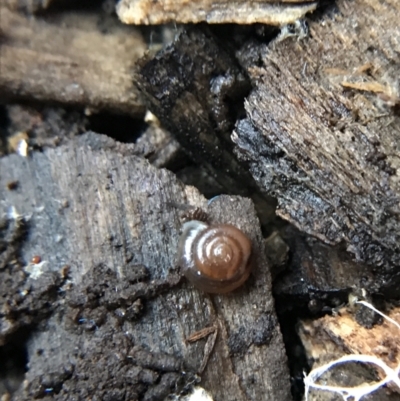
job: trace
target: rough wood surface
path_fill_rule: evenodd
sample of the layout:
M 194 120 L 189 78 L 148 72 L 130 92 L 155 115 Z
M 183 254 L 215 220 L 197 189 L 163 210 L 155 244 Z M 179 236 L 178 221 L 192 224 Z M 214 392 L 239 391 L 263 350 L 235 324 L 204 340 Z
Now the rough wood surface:
M 377 275 L 372 283 L 374 290 L 398 287 L 396 273 L 400 264 L 400 161 L 399 157 L 400 141 L 399 91 L 400 39 L 397 18 L 400 8 L 398 1 L 351 1 L 341 0 L 323 16 L 310 22 L 310 36 L 302 41 L 291 39 L 271 44 L 268 48 L 264 45 L 245 48 L 240 56 L 249 73 L 255 88 L 246 101 L 247 114 L 251 122 L 244 120 L 239 123 L 233 138 L 239 154 L 251 164 L 251 171 L 260 188 L 278 198 L 278 215 L 294 224 L 302 231 L 310 234 L 329 244 L 343 243 L 356 261 L 368 263 Z
M 331 294 L 332 301 L 337 305 L 337 298 L 341 303 L 347 301 L 347 295 L 351 288 L 364 287 L 373 288 L 376 278 L 371 267 L 354 261 L 343 245 L 333 246 L 327 245 L 314 237 L 299 231 L 291 225 L 283 228 L 280 233 L 290 249 L 290 257 L 285 266 L 285 271 L 275 280 L 274 291 L 276 296 L 288 295 L 294 298 L 298 306 L 303 300 L 306 306 L 311 299 L 319 299 L 321 294 L 327 295 Z M 321 308 L 330 305 L 329 299 L 325 298 L 324 302 L 317 302 Z M 311 301 L 311 308 L 313 313 L 322 311 Z
M 1 61 L 0 88 L 0 99 L 4 100 L 8 98 L 60 103 L 84 108 L 89 112 L 104 110 L 138 116 L 143 114 L 144 109 L 132 79 L 131 71 L 136 60 L 143 55 L 146 47 L 141 35 L 135 28 L 120 26 L 115 22 L 105 23 L 97 13 L 66 12 L 45 18 L 41 17 L 29 18 L 1 6 L 0 12 L 1 28 L 0 57 Z
M 298 329 L 312 368 L 320 366 L 348 354 L 358 354 L 374 356 L 380 359 L 390 367 L 394 368 L 400 364 L 399 351 L 400 347 L 399 328 L 386 320 L 367 328 L 360 325 L 357 320 L 370 318 L 370 310 L 360 305 L 352 310 L 340 309 L 339 314 L 332 316 L 325 316 L 314 321 L 308 320 L 300 321 Z M 354 386 L 382 379 L 382 371 L 376 371 L 371 366 L 340 365 L 323 376 L 325 383 L 331 385 Z M 383 389 L 364 399 L 379 400 L 400 400 L 397 387 L 388 386 L 392 391 Z M 310 395 L 309 400 L 332 400 L 332 394 L 314 390 Z M 389 317 L 400 323 L 400 310 L 396 307 L 386 313 Z
M 144 131 L 135 143 L 135 148 L 140 148 L 143 155 L 145 157 L 150 161 L 150 163 L 159 168 L 168 168 L 171 170 L 176 170 L 179 166 L 189 162 L 189 159 L 182 149 L 181 147 L 174 137 L 166 130 L 160 126 L 158 122 L 147 121 L 149 124 L 148 128 Z
M 4 0 L 4 4 L 11 9 L 31 13 L 35 13 L 40 12 L 48 8 L 55 0 Z
M 169 172 L 157 169 L 141 158 L 132 155 L 132 145 L 117 144 L 109 138 L 90 133 L 75 139 L 61 147 L 33 153 L 27 159 L 13 154 L 0 159 L 0 204 L 5 217 L 2 229 L 9 232 L 5 239 L 14 253 L 5 255 L 0 271 L 3 292 L 2 301 L 1 335 L 4 342 L 11 341 L 12 334 L 32 325 L 38 327 L 27 343 L 28 363 L 24 386 L 14 398 L 23 400 L 50 395 L 57 400 L 77 399 L 130 400 L 140 397 L 147 401 L 163 400 L 166 395 L 177 390 L 177 383 L 189 384 L 203 362 L 206 338 L 190 344 L 184 340 L 201 329 L 214 325 L 219 329 L 216 343 L 201 378 L 202 384 L 217 401 L 268 400 L 291 400 L 290 387 L 285 353 L 272 299 L 270 274 L 258 221 L 251 200 L 237 197 L 222 196 L 209 203 L 192 187 L 186 187 Z M 180 215 L 189 206 L 205 207 L 214 222 L 233 223 L 245 231 L 252 240 L 257 261 L 256 267 L 249 280 L 242 288 L 227 296 L 209 296 L 198 291 L 180 277 L 175 255 L 181 222 Z M 16 222 L 25 224 L 28 235 L 17 236 L 13 234 Z M 7 190 L 7 182 L 19 180 L 18 188 Z M 36 310 L 30 310 L 31 302 L 35 302 Z
M 169 129 L 196 162 L 208 166 L 220 181 L 224 182 L 226 188 L 234 188 L 236 180 L 245 181 L 251 178 L 229 152 L 232 145 L 229 140 L 229 133 L 234 123 L 235 102 L 243 97 L 249 89 L 249 83 L 232 56 L 220 48 L 211 35 L 207 35 L 197 29 L 180 34 L 173 44 L 155 55 L 148 55 L 140 61 L 136 81 L 146 97 L 150 109 L 165 127 Z M 245 193 L 247 189 L 243 188 L 241 192 Z
M 40 107 L 34 108 L 26 105 L 15 104 L 6 106 L 8 124 L 5 137 L 6 143 L 2 149 L 0 146 L 0 153 L 4 154 L 15 151 L 18 146 L 18 137 L 24 134 L 28 143 L 30 149 L 42 149 L 46 147 L 54 147 L 59 146 L 74 137 L 87 131 L 87 127 L 89 124 L 88 118 L 81 112 L 54 107 Z
M 335 344 L 341 346 L 344 353 L 374 355 L 382 360 L 393 369 L 400 364 L 400 354 L 399 356 L 400 345 L 399 328 L 393 324 L 384 319 L 380 323 L 367 328 L 360 325 L 354 315 L 355 311 L 349 312 L 341 308 L 340 314 L 333 316 L 326 316 L 313 322 L 303 322 L 302 327 L 304 335 L 308 330 L 308 341 L 312 341 L 312 337 L 316 342 L 322 338 L 327 338 Z M 395 308 L 386 315 L 400 323 L 400 313 L 399 308 Z M 310 358 L 319 358 L 321 355 L 320 351 L 315 350 L 312 347 L 308 348 Z M 368 315 L 368 309 L 362 307 L 361 312 Z M 321 336 L 323 331 L 326 336 Z
M 117 12 L 120 18 L 124 23 L 131 24 L 162 24 L 171 22 L 182 23 L 196 23 L 205 22 L 213 24 L 229 23 L 246 24 L 260 23 L 280 26 L 294 22 L 303 17 L 306 13 L 314 11 L 318 2 L 305 2 L 301 0 L 287 0 L 279 1 L 269 0 L 265 1 L 257 0 L 241 0 L 237 1 L 215 0 L 199 0 L 191 2 L 183 0 L 164 0 L 156 2 L 149 0 L 121 0 L 117 6 Z
M 225 190 L 226 192 L 248 196 L 252 195 L 263 222 L 272 220 L 275 216 L 274 211 L 275 204 L 273 200 L 258 191 L 251 176 L 232 154 L 233 143 L 229 139 L 237 117 L 242 111 L 243 99 L 250 89 L 249 82 L 228 48 L 222 47 L 213 35 L 196 28 L 192 28 L 179 34 L 173 44 L 154 55 L 148 55 L 140 60 L 137 70 L 136 81 L 147 101 L 147 105 L 165 127 L 169 130 L 197 164 L 204 166 Z

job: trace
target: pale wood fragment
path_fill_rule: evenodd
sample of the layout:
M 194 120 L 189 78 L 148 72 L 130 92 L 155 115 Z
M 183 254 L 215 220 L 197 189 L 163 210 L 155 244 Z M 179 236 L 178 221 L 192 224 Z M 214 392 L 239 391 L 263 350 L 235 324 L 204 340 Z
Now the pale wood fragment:
M 88 113 L 100 110 L 105 110 L 139 116 L 145 112 L 138 92 L 132 79 L 131 72 L 135 61 L 143 55 L 146 47 L 141 35 L 135 28 L 113 25 L 108 26 L 107 32 L 102 32 L 97 14 L 70 12 L 46 18 L 42 17 L 29 18 L 1 6 L 0 10 L 1 26 L 0 57 L 0 98 L 5 98 L 53 102 L 85 108 Z
M 338 359 L 342 356 L 351 354 L 358 355 L 367 355 L 376 357 L 384 362 L 388 366 L 393 369 L 400 366 L 400 341 L 399 328 L 384 319 L 379 323 L 370 328 L 366 328 L 357 323 L 354 314 L 355 310 L 341 308 L 338 313 L 331 316 L 325 316 L 316 320 L 303 320 L 299 322 L 298 330 L 309 360 L 312 364 L 311 368 L 315 368 Z M 348 386 L 356 386 L 361 384 L 380 380 L 385 377 L 382 371 L 371 366 L 357 366 L 353 364 L 339 365 L 323 376 L 326 384 Z M 399 400 L 398 394 L 391 394 L 386 391 L 381 391 L 372 399 L 387 400 Z M 396 307 L 385 313 L 388 317 L 400 323 L 400 308 Z M 309 400 L 331 400 L 329 393 L 318 392 L 311 394 Z M 396 386 L 388 386 L 391 390 L 396 392 L 400 391 Z M 368 313 L 368 309 L 364 312 Z
M 3 0 L 5 5 L 11 9 L 30 13 L 34 13 L 42 11 L 48 8 L 54 1 L 55 0 Z
M 393 368 L 400 365 L 400 339 L 399 328 L 384 319 L 379 324 L 375 324 L 372 328 L 368 328 L 364 327 L 357 322 L 354 317 L 354 313 L 342 308 L 333 316 L 328 315 L 314 321 L 302 321 L 300 327 L 300 332 L 309 357 L 316 360 L 323 359 L 323 355 L 330 354 L 327 341 L 332 342 L 331 347 L 339 347 L 343 354 L 363 354 L 375 356 L 381 359 L 389 366 Z M 396 307 L 387 312 L 387 316 L 400 323 L 400 308 Z
M 124 23 L 131 24 L 162 24 L 170 22 L 183 23 L 193 23 L 206 22 L 212 24 L 230 23 L 245 24 L 261 23 L 265 24 L 281 26 L 287 24 L 292 23 L 301 18 L 306 14 L 315 10 L 318 2 L 304 2 L 300 0 L 277 1 L 243 0 L 236 1 L 214 0 L 189 1 L 185 0 L 164 0 L 155 2 L 151 0 L 121 0 L 117 6 L 117 12 L 120 18 Z

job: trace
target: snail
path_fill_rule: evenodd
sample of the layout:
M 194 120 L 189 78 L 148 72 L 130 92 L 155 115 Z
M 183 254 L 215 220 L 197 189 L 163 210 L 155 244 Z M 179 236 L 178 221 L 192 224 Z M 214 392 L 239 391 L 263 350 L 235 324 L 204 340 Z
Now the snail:
M 183 230 L 178 247 L 178 252 L 179 264 L 186 278 L 198 288 L 209 293 L 226 293 L 235 289 L 244 283 L 250 275 L 252 264 L 251 252 L 252 248 L 250 239 L 240 230 L 233 225 L 225 224 L 210 225 L 202 221 L 196 220 L 193 220 L 183 223 Z

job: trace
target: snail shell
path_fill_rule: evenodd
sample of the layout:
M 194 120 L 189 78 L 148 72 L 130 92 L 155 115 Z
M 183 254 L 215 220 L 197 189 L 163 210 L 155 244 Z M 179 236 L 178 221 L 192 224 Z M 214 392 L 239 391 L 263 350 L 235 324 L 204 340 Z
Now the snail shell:
M 234 226 L 226 224 L 212 225 L 196 220 L 184 223 L 182 235 L 180 239 L 178 250 L 179 264 L 188 280 L 192 282 L 196 287 L 206 292 L 213 293 L 225 293 L 234 290 L 246 281 L 251 271 L 251 241 L 244 233 Z

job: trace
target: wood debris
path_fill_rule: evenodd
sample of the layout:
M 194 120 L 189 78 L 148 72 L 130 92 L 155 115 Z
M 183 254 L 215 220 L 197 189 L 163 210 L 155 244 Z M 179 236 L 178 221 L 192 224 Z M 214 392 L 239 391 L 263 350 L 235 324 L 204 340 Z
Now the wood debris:
M 299 332 L 309 358 L 315 360 L 317 367 L 321 362 L 325 362 L 334 355 L 336 360 L 340 354 L 358 354 L 374 356 L 380 359 L 390 367 L 393 368 L 400 365 L 400 341 L 399 328 L 389 322 L 385 319 L 380 324 L 376 324 L 371 328 L 364 327 L 357 323 L 352 312 L 349 312 L 343 307 L 336 316 L 324 316 L 323 318 L 313 321 L 301 321 L 299 328 Z M 399 323 L 400 321 L 400 307 L 395 307 L 386 315 Z M 377 372 L 379 376 L 383 372 Z
M 60 311 L 50 316 L 36 312 L 29 321 L 29 307 L 19 308 L 21 297 L 19 281 L 10 289 L 11 278 L 18 279 L 17 271 L 3 282 L 2 293 L 9 303 L 7 315 L 1 317 L 3 340 L 25 324 L 45 319 L 49 324 L 38 330 L 26 350 L 29 360 L 29 371 L 25 373 L 26 384 L 20 389 L 18 400 L 28 400 L 45 396 L 51 382 L 46 378 L 58 368 L 57 383 L 63 384 L 58 397 L 74 395 L 79 399 L 83 385 L 79 378 L 91 369 L 89 396 L 105 399 L 107 394 L 115 394 L 115 377 L 121 377 L 120 399 L 137 399 L 160 400 L 165 398 L 185 371 L 185 380 L 190 380 L 190 373 L 202 372 L 202 385 L 216 400 L 255 401 L 264 398 L 286 401 L 291 400 L 289 378 L 282 338 L 274 311 L 269 270 L 264 251 L 264 244 L 254 206 L 249 199 L 231 196 L 220 196 L 209 204 L 194 187 L 185 186 L 169 171 L 156 168 L 142 158 L 132 155 L 131 145 L 114 142 L 108 137 L 91 132 L 77 137 L 63 146 L 33 153 L 29 158 L 18 157 L 14 154 L 0 158 L 0 189 L 16 178 L 20 183 L 17 191 L 0 190 L 0 212 L 9 213 L 10 204 L 22 215 L 30 216 L 29 233 L 22 249 L 18 242 L 13 253 L 7 256 L 8 261 L 20 256 L 22 260 L 31 260 L 33 255 L 41 255 L 48 262 L 36 281 L 24 273 L 21 280 L 29 280 L 30 287 L 46 280 L 47 287 L 54 288 L 53 275 L 45 269 L 57 269 L 57 277 L 67 263 L 71 267 L 68 275 L 71 285 L 66 293 L 66 302 L 42 301 Z M 181 204 L 208 209 L 211 221 L 234 224 L 246 232 L 252 240 L 256 259 L 252 277 L 236 292 L 226 296 L 214 296 L 211 303 L 208 295 L 196 290 L 186 280 L 181 283 L 176 264 L 176 251 L 179 238 Z M 229 338 L 244 327 L 261 327 L 265 313 L 274 323 L 268 326 L 268 341 L 244 348 L 240 355 L 230 353 Z M 218 322 L 219 341 L 215 341 L 217 331 L 206 330 L 194 337 L 189 335 L 211 322 Z M 204 336 L 210 331 L 205 346 L 203 340 L 188 345 L 184 339 Z M 66 361 L 75 367 L 64 377 Z M 241 383 L 254 382 L 244 393 Z M 68 206 L 60 211 L 60 203 L 68 200 Z M 99 376 L 104 374 L 101 388 L 97 387 Z M 40 286 L 34 294 L 42 294 Z M 54 296 L 64 296 L 57 290 Z
M 217 327 L 215 326 L 210 326 L 202 329 L 193 333 L 188 337 L 186 339 L 187 342 L 190 343 L 198 341 L 206 337 L 217 330 Z
M 186 337 L 186 342 L 193 343 L 198 341 L 206 337 L 208 337 L 204 348 L 204 352 L 203 359 L 197 372 L 200 376 L 202 374 L 206 367 L 211 354 L 214 348 L 218 333 L 218 327 L 215 325 L 213 326 L 206 327 L 192 334 L 187 338 Z
M 131 71 L 134 62 L 143 55 L 146 46 L 140 33 L 132 27 L 121 26 L 118 20 L 109 24 L 107 34 L 103 34 L 97 13 L 67 12 L 52 18 L 37 17 L 30 18 L 0 6 L 1 28 L 0 56 L 1 60 L 0 91 L 1 96 L 15 100 L 30 100 L 48 102 L 55 102 L 66 105 L 85 108 L 88 114 L 93 111 L 104 110 L 138 116 L 144 115 L 144 108 L 140 100 L 140 96 L 132 80 Z
M 171 22 L 182 23 L 195 23 L 206 22 L 212 24 L 232 23 L 241 24 L 249 24 L 260 23 L 277 26 L 281 26 L 292 23 L 303 17 L 307 13 L 314 11 L 318 2 L 306 2 L 297 0 L 271 1 L 251 0 L 245 1 L 207 0 L 197 1 L 175 0 L 163 0 L 156 2 L 149 0 L 122 0 L 117 6 L 117 12 L 120 18 L 124 23 L 131 24 L 143 24 L 147 25 L 158 24 L 163 24 Z
M 261 66 L 254 67 L 254 49 L 244 51 L 241 58 L 243 64 L 248 63 L 248 72 L 255 88 L 244 103 L 249 121 L 242 120 L 237 125 L 233 138 L 237 146 L 237 153 L 247 162 L 260 189 L 278 198 L 277 214 L 294 225 L 301 231 L 309 234 L 330 245 L 343 246 L 355 261 L 365 263 L 378 274 L 364 285 L 375 292 L 391 287 L 398 289 L 398 276 L 394 274 L 400 264 L 399 239 L 400 226 L 399 211 L 400 183 L 399 178 L 400 160 L 393 150 L 399 147 L 400 120 L 397 109 L 399 66 L 400 35 L 397 22 L 400 3 L 391 1 L 338 1 L 336 13 L 326 13 L 321 20 L 309 21 L 310 36 L 303 41 L 289 40 L 276 44 L 273 50 L 260 48 Z M 327 71 L 344 72 L 344 76 L 323 73 Z M 383 87 L 390 86 L 389 92 Z

